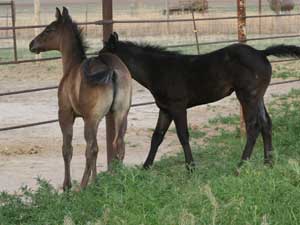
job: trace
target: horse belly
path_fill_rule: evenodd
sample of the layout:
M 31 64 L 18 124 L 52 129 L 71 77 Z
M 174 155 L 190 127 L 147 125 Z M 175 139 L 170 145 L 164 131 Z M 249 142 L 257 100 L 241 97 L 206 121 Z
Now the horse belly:
M 189 103 L 189 107 L 193 107 L 193 106 L 205 104 L 215 102 L 224 98 L 230 95 L 231 95 L 234 90 L 232 85 L 213 86 L 209 86 L 209 85 L 204 88 L 200 88 L 193 93 L 193 97 Z

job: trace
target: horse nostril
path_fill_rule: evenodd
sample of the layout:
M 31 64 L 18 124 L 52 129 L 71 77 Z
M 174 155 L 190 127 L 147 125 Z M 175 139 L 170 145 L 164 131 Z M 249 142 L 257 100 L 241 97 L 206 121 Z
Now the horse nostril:
M 35 41 L 31 41 L 29 45 L 29 50 L 32 51 L 33 50 L 34 42 Z

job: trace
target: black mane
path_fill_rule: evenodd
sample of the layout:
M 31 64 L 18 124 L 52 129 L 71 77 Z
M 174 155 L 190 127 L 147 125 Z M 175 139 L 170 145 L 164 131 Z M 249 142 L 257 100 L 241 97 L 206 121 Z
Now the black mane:
M 133 47 L 141 49 L 146 52 L 149 53 L 164 55 L 171 55 L 176 56 L 181 55 L 180 52 L 176 51 L 168 51 L 166 47 L 162 47 L 160 46 L 154 45 L 147 43 L 139 43 L 127 41 L 120 41 L 120 43 L 122 43 L 129 47 Z
M 67 23 L 69 23 L 71 26 L 71 28 L 74 33 L 75 38 L 76 42 L 76 45 L 79 51 L 79 53 L 78 53 L 81 57 L 86 58 L 86 52 L 88 48 L 88 46 L 85 39 L 83 32 L 83 29 L 79 27 L 77 23 L 74 21 L 73 21 L 71 17 L 69 17 Z

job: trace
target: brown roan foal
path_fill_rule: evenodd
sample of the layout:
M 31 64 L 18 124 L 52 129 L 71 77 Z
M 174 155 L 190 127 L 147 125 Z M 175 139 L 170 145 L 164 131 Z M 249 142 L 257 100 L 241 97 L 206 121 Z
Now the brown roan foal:
M 131 77 L 127 68 L 118 57 L 112 54 L 102 54 L 97 57 L 91 58 L 87 58 L 85 52 L 86 48 L 83 39 L 81 31 L 69 15 L 68 10 L 64 7 L 62 12 L 56 7 L 56 20 L 49 24 L 30 44 L 30 51 L 37 54 L 41 52 L 53 50 L 60 51 L 62 55 L 63 71 L 63 76 L 60 82 L 58 92 L 59 114 L 59 122 L 63 136 L 63 143 L 62 150 L 65 167 L 65 174 L 63 186 L 64 190 L 71 188 L 70 164 L 73 150 L 72 148 L 73 124 L 76 117 L 82 117 L 84 121 L 84 136 L 87 144 L 86 149 L 86 163 L 84 172 L 81 183 L 81 189 L 87 186 L 91 174 L 94 181 L 96 177 L 96 161 L 98 152 L 97 133 L 99 123 L 104 116 L 108 115 L 113 119 L 114 125 L 113 151 L 117 153 L 115 157 L 121 161 L 124 157 L 124 131 L 126 127 L 124 122 L 127 116 L 131 102 Z

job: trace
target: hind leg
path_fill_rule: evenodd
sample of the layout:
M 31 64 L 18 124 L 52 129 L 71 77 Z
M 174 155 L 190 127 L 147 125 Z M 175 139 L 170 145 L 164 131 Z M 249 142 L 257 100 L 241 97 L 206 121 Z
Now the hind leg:
M 264 162 L 271 165 L 273 164 L 272 155 L 272 122 L 270 117 L 267 111 L 263 101 L 262 100 L 259 106 L 259 112 L 260 122 L 262 127 L 261 131 L 263 139 L 264 147 Z
M 125 140 L 124 140 L 127 128 L 127 120 L 128 112 L 127 112 L 120 127 L 119 136 L 118 135 L 117 146 L 118 151 L 117 154 L 117 158 L 122 162 L 123 162 L 125 155 Z
M 174 119 L 174 122 L 176 127 L 177 135 L 182 146 L 184 151 L 186 166 L 187 169 L 192 172 L 194 169 L 195 165 L 192 154 L 191 149 L 189 142 L 189 135 L 187 121 L 187 113 L 186 109 L 182 110 L 177 110 L 179 109 L 172 111 L 172 115 Z
M 85 122 L 84 127 L 84 135 L 86 142 L 86 154 L 85 152 L 86 158 L 86 164 L 84 173 L 82 179 L 81 184 L 81 188 L 85 188 L 87 186 L 91 173 L 92 169 L 93 171 L 93 180 L 95 180 L 96 176 L 96 162 L 98 153 L 97 134 L 98 127 L 99 123 L 99 119 L 87 119 L 83 122 Z
M 127 119 L 128 111 L 117 111 L 119 112 L 114 112 L 113 116 L 114 118 L 114 124 L 115 130 L 113 142 L 113 153 L 114 151 L 113 159 L 117 160 L 122 162 L 124 158 L 125 154 L 125 143 L 124 139 L 127 127 Z
M 256 141 L 261 129 L 260 124 L 258 113 L 259 113 L 258 108 L 258 103 L 255 101 L 249 102 L 245 102 L 241 101 L 246 127 L 246 134 L 247 138 L 243 153 L 241 159 L 241 161 L 238 166 L 242 166 L 243 162 L 250 159 Z

